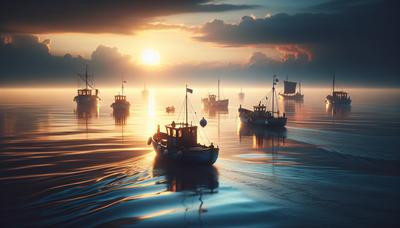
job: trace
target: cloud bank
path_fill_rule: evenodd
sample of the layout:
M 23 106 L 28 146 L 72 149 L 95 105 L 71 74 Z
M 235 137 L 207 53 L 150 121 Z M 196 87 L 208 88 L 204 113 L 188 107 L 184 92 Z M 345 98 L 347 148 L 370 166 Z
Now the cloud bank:
M 0 32 L 15 33 L 30 33 L 34 34 L 45 33 L 73 32 L 88 33 L 131 33 L 143 24 L 150 22 L 152 18 L 185 13 L 210 12 L 221 12 L 256 8 L 258 6 L 252 5 L 223 4 L 208 0 L 148 0 L 144 1 L 140 0 L 65 0 L 2 0 L 0 10 Z
M 311 73 L 326 71 L 327 72 L 337 71 L 349 74 L 363 74 L 366 81 L 372 81 L 374 76 L 382 75 L 392 82 L 400 74 L 398 56 L 400 52 L 399 39 L 400 15 L 398 11 L 400 5 L 399 1 L 356 1 L 351 4 L 347 1 L 332 1 L 315 7 L 325 13 L 302 13 L 291 15 L 280 13 L 266 18 L 256 18 L 244 15 L 238 24 L 227 23 L 217 19 L 205 24 L 201 29 L 202 35 L 195 37 L 199 41 L 216 43 L 220 45 L 239 46 L 271 45 L 276 47 L 277 51 L 283 54 L 284 58 L 307 55 L 307 59 L 311 60 L 308 66 Z

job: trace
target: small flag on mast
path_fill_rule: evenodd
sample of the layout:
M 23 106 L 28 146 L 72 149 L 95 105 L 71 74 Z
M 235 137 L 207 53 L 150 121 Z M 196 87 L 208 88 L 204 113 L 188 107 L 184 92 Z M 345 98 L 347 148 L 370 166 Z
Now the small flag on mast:
M 191 93 L 192 95 L 193 91 L 193 90 L 189 88 L 186 88 L 186 92 Z

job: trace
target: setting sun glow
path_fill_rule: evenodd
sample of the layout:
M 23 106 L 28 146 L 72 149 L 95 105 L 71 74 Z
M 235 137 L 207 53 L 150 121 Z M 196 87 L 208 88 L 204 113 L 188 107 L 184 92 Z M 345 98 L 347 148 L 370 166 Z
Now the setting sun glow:
M 154 49 L 145 49 L 144 51 L 143 49 L 141 56 L 141 60 L 142 64 L 147 65 L 159 65 L 160 63 L 160 55 L 158 51 Z

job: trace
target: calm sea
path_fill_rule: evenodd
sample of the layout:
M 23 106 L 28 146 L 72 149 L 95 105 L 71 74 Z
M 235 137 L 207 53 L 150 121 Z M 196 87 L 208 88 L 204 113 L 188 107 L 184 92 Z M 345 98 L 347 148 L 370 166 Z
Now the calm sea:
M 206 112 L 201 109 L 200 99 L 212 90 L 194 88 L 194 94 L 189 96 L 190 120 L 195 123 L 204 116 L 209 124 L 199 132 L 199 140 L 203 143 L 212 142 L 220 147 L 220 157 L 213 167 L 174 167 L 156 161 L 154 151 L 145 142 L 154 133 L 158 123 L 162 126 L 172 121 L 183 119 L 184 88 L 150 90 L 149 96 L 142 96 L 139 89 L 128 89 L 126 93 L 131 104 L 130 116 L 113 116 L 110 106 L 118 89 L 101 89 L 101 107 L 88 114 L 78 112 L 72 100 L 76 89 L 0 89 L 0 227 L 38 226 L 103 227 L 137 226 L 144 227 L 303 227 L 341 226 L 370 227 L 400 226 L 400 90 L 390 89 L 351 89 L 352 107 L 335 109 L 324 105 L 324 97 L 329 93 L 329 89 L 303 89 L 305 93 L 304 102 L 287 102 L 279 100 L 280 112 L 285 112 L 289 119 L 287 129 L 276 131 L 246 128 L 240 124 L 237 111 L 239 105 L 250 108 L 266 95 L 269 89 L 248 89 L 242 102 L 238 98 L 239 89 L 224 89 L 222 96 L 230 99 L 229 110 L 224 112 Z M 165 114 L 165 106 L 173 105 L 177 108 L 174 114 Z

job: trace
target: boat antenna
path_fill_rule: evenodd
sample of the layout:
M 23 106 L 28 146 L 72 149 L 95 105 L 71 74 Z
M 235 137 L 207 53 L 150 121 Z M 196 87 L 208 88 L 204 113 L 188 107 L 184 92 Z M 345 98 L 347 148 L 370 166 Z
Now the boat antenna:
M 275 81 L 276 75 L 273 75 L 273 82 L 272 86 L 273 84 L 272 91 L 272 115 L 274 115 L 274 105 L 275 99 L 274 101 L 275 86 Z
M 186 83 L 185 98 L 185 122 L 187 127 L 188 125 L 188 103 L 187 88 L 188 88 Z
M 275 74 L 274 76 L 273 74 L 273 82 L 272 86 L 273 84 L 272 91 L 272 115 L 274 115 L 275 111 L 274 109 L 276 96 L 275 91 L 275 86 L 279 80 L 278 79 Z M 277 104 L 277 110 L 278 110 L 277 112 L 279 116 L 279 107 Z
M 124 95 L 124 83 L 123 76 L 121 76 L 122 90 L 122 95 Z
M 220 81 L 218 78 L 218 100 L 220 100 Z

